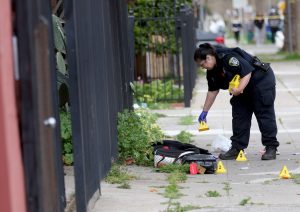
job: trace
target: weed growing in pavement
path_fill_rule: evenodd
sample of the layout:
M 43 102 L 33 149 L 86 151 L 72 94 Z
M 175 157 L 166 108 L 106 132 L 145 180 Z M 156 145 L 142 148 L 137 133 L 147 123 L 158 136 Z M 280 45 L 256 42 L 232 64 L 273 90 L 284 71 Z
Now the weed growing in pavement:
M 186 173 L 184 173 L 179 170 L 176 170 L 172 172 L 168 177 L 168 179 L 167 177 L 169 183 L 171 184 L 175 184 L 185 182 L 187 179 Z
M 193 125 L 195 118 L 194 116 L 190 115 L 182 117 L 181 117 L 178 123 L 180 125 Z
M 221 197 L 221 195 L 216 191 L 208 191 L 204 194 L 208 197 Z
M 165 189 L 165 191 L 163 195 L 165 198 L 169 198 L 170 200 L 177 199 L 182 196 L 184 195 L 181 193 L 180 192 L 177 184 L 169 184 Z
M 189 164 L 183 164 L 185 165 L 177 164 L 167 164 L 169 165 L 161 166 L 161 167 L 156 169 L 156 171 L 162 172 L 165 173 L 169 173 L 177 171 L 179 171 L 183 173 L 188 173 L 189 171 Z
M 286 144 L 293 144 L 291 143 L 293 142 L 290 141 L 286 142 Z
M 130 189 L 131 187 L 128 182 L 124 182 L 119 186 L 116 188 L 125 189 Z
M 245 205 L 250 203 L 251 197 L 247 197 L 249 198 L 242 199 L 240 203 L 239 204 L 239 205 L 244 206 L 245 206 Z
M 192 141 L 192 137 L 194 136 L 190 133 L 185 131 L 181 131 L 178 135 L 175 136 L 175 139 L 183 143 L 191 143 Z
M 199 183 L 208 183 L 210 182 L 204 180 L 202 181 L 196 182 Z
M 177 202 L 173 202 L 171 203 L 172 209 L 171 207 L 167 207 L 169 208 L 165 211 L 170 212 L 182 212 L 194 210 L 198 209 L 207 208 L 209 207 L 207 206 L 208 207 L 203 207 L 192 205 L 188 205 L 182 206 L 181 203 Z
M 224 186 L 223 190 L 225 190 L 227 195 L 228 196 L 229 196 L 229 192 L 232 188 L 231 189 L 230 184 L 231 183 L 227 182 L 222 183 L 224 184 Z
M 129 189 L 130 187 L 128 183 L 128 181 L 135 179 L 136 179 L 136 177 L 130 174 L 129 174 L 125 168 L 118 164 L 114 164 L 111 168 L 108 174 L 105 179 L 106 182 L 112 184 L 122 184 L 117 188 L 122 187 L 120 188 L 125 188 Z
M 292 178 L 294 183 L 296 184 L 300 184 L 300 174 L 291 174 L 291 178 Z

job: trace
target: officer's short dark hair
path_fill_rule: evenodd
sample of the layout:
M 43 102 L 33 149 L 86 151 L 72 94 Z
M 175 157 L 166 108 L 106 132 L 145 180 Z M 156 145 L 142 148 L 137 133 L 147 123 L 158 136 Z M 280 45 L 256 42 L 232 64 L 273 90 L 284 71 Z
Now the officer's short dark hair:
M 205 60 L 208 54 L 209 55 L 216 56 L 216 52 L 214 47 L 211 44 L 207 43 L 202 43 L 204 44 L 200 44 L 198 48 L 195 50 L 194 55 L 194 60 L 196 61 L 200 59 L 201 60 Z

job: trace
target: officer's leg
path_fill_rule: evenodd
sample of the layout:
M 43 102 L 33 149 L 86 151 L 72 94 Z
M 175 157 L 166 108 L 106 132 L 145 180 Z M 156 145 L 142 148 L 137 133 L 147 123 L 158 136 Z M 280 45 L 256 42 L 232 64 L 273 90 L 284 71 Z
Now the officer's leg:
M 270 146 L 277 147 L 279 146 L 279 142 L 278 142 L 276 137 L 277 133 L 277 129 L 275 113 L 274 106 L 274 102 L 276 94 L 275 87 L 272 88 L 267 90 L 265 90 L 258 95 L 255 101 L 254 106 L 254 112 L 258 122 L 259 128 L 261 132 L 262 136 L 262 144 L 265 146 Z
M 252 116 L 253 110 L 252 104 L 250 102 L 248 97 L 242 94 L 242 95 L 234 97 L 232 97 L 231 101 L 230 101 L 232 105 L 232 120 L 233 136 L 231 137 L 232 143 L 232 147 L 233 147 L 239 150 L 247 148 L 249 142 L 251 123 Z
M 251 122 L 251 121 L 253 110 L 250 103 L 249 103 L 247 99 L 250 99 L 243 95 L 239 95 L 241 96 L 232 97 L 230 101 L 232 105 L 232 114 L 233 118 L 232 120 L 233 136 L 231 137 L 232 143 L 232 148 L 224 154 L 220 154 L 219 157 L 222 160 L 231 160 L 235 159 L 238 155 L 240 150 L 247 148 L 249 141 Z

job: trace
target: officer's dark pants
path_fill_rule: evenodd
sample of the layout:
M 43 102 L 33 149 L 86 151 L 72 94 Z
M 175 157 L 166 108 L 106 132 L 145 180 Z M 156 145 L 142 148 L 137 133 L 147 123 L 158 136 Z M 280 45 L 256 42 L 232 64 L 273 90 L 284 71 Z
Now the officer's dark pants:
M 274 102 L 276 94 L 275 85 L 275 76 L 274 79 L 274 86 L 265 89 L 266 83 L 270 83 L 270 78 L 267 77 L 266 79 L 262 79 L 259 83 L 252 82 L 252 85 L 250 85 L 250 89 L 246 92 L 237 96 L 232 97 L 230 101 L 232 106 L 232 112 L 233 120 L 232 118 L 233 135 L 231 138 L 233 147 L 239 149 L 239 150 L 247 148 L 249 142 L 251 122 L 252 117 L 253 113 L 254 113 L 258 122 L 259 127 L 262 137 L 261 136 L 263 146 L 273 146 L 278 147 L 279 143 L 276 137 L 277 133 L 277 129 L 275 113 L 274 108 Z

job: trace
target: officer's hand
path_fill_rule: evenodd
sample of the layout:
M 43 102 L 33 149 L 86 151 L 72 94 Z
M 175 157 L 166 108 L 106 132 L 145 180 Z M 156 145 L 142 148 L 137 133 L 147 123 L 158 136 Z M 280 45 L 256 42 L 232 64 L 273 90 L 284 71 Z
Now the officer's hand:
M 199 122 L 203 121 L 206 122 L 206 117 L 208 113 L 207 111 L 202 111 L 202 112 L 199 116 L 198 120 Z
M 237 96 L 241 94 L 242 93 L 244 92 L 242 91 L 237 88 L 232 88 L 232 89 L 230 93 L 235 96 Z

